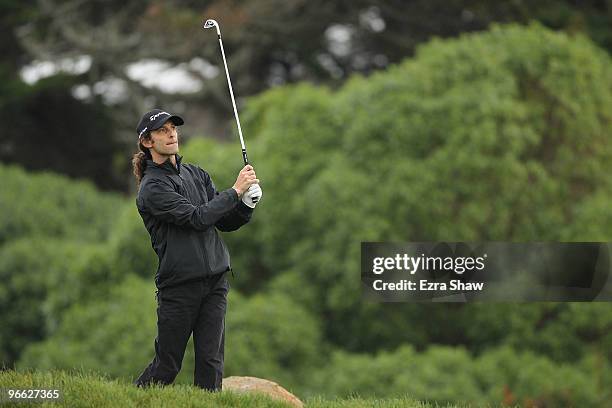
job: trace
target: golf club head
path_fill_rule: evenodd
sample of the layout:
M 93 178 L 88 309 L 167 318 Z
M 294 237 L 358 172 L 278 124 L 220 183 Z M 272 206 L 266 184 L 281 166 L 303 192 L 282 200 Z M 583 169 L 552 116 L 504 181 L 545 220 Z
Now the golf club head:
M 219 24 L 213 19 L 207 19 L 204 23 L 203 28 L 206 29 L 212 28 L 215 27 L 218 35 L 220 35 L 220 33 Z

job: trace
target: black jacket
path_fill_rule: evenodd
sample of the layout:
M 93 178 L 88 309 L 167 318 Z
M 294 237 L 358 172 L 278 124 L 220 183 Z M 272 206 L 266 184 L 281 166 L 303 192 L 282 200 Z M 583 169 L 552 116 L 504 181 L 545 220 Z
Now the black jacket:
M 250 219 L 253 211 L 241 201 L 233 187 L 218 193 L 209 175 L 198 166 L 181 163 L 182 157 L 176 154 L 177 168 L 168 159 L 162 164 L 157 164 L 151 160 L 147 160 L 136 201 L 139 212 L 151 237 L 152 245 L 159 258 L 159 264 L 155 279 L 156 286 L 160 289 L 231 270 L 228 249 L 216 230 L 232 231 L 247 223 Z

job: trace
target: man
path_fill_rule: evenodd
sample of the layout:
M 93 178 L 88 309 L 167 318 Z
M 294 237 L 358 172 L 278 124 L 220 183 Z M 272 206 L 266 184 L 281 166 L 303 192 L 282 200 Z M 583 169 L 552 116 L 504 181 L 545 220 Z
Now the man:
M 151 237 L 152 245 L 160 260 L 155 280 L 157 288 L 157 336 L 155 340 L 155 357 L 135 382 L 141 388 L 152 383 L 171 384 L 180 370 L 188 338 L 193 333 L 195 356 L 194 385 L 212 391 L 221 391 L 223 374 L 225 319 L 227 295 L 230 287 L 225 274 L 231 270 L 228 251 L 217 231 L 234 231 L 249 221 L 254 208 L 262 195 L 254 169 L 249 164 L 241 170 L 232 188 L 218 192 L 208 173 L 195 165 L 183 163 L 179 154 L 178 126 L 184 123 L 182 118 L 157 108 L 143 116 L 137 127 L 139 152 L 133 156 L 134 173 L 140 185 L 136 202 L 140 214 Z

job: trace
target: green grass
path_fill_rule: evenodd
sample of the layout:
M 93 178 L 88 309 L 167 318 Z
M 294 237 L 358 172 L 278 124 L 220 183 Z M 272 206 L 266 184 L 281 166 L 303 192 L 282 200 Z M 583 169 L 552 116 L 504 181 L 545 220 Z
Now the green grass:
M 7 370 L 0 372 L 0 388 L 33 389 L 59 389 L 62 394 L 62 401 L 30 404 L 37 407 L 94 407 L 98 408 L 135 407 L 277 407 L 288 407 L 291 406 L 260 394 L 237 394 L 230 391 L 223 391 L 219 393 L 211 393 L 189 385 L 175 385 L 163 387 L 156 386 L 146 389 L 140 389 L 123 380 L 111 379 L 101 375 L 75 371 L 21 371 Z M 328 400 L 318 397 L 304 401 L 306 407 L 359 408 L 373 407 L 398 408 L 433 408 L 438 406 L 416 401 L 410 398 L 390 399 L 371 399 L 357 398 Z M 21 402 L 10 405 L 18 407 L 27 406 Z

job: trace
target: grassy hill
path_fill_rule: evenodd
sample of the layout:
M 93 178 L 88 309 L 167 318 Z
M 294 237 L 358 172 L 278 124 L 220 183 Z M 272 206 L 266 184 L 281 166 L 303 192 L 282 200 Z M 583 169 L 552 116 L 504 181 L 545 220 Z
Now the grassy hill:
M 31 389 L 59 389 L 62 395 L 62 400 L 35 405 L 43 407 L 85 407 L 108 408 L 137 406 L 148 407 L 277 407 L 290 407 L 287 404 L 273 400 L 266 396 L 256 394 L 242 395 L 228 391 L 217 393 L 211 393 L 192 386 L 182 385 L 174 385 L 166 387 L 153 387 L 145 390 L 137 388 L 127 382 L 89 373 L 58 371 L 19 371 L 7 370 L 0 372 L 0 388 Z M 433 408 L 430 404 L 419 402 L 409 398 L 380 400 L 355 398 L 340 400 L 326 400 L 319 397 L 304 401 L 306 407 L 363 408 L 370 407 Z M 10 405 L 24 406 L 23 402 Z

